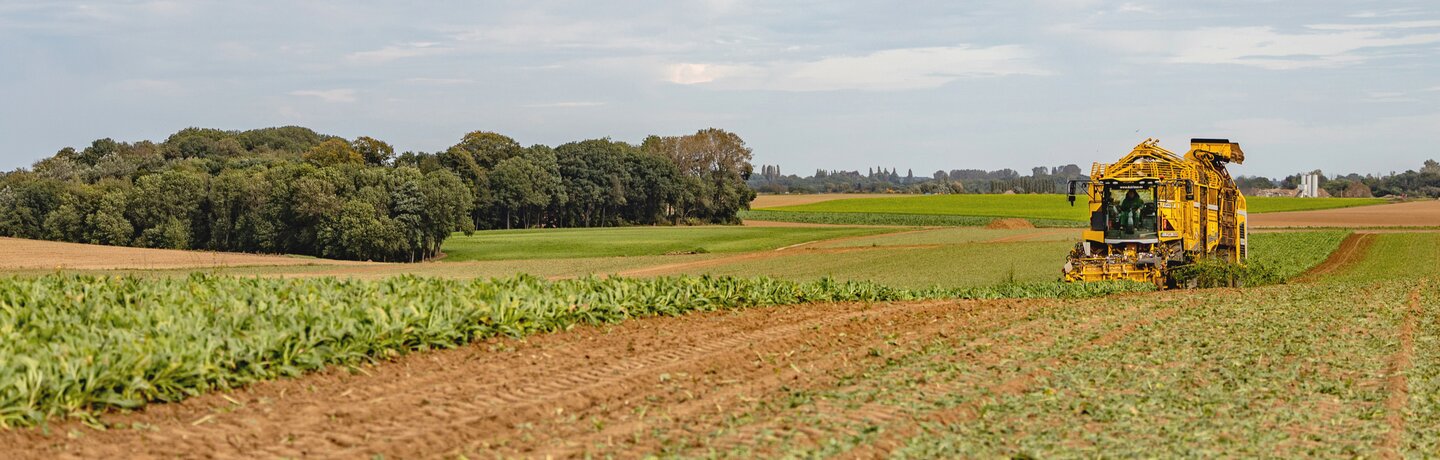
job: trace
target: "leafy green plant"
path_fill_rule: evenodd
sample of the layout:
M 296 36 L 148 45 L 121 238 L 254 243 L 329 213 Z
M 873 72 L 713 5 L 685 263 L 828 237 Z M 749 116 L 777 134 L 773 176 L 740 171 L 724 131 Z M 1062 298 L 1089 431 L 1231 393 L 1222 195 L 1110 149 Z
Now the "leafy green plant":
M 1242 265 L 1218 258 L 1206 257 L 1187 265 L 1176 267 L 1170 270 L 1170 277 L 1178 286 L 1206 288 L 1254 286 L 1279 283 L 1284 280 L 1274 268 L 1263 262 L 1258 262 Z
M 766 305 L 815 302 L 908 300 L 921 298 L 1088 297 L 1149 288 L 1131 283 L 1060 284 L 1054 283 L 1014 284 L 982 288 L 909 291 L 867 282 L 840 282 L 829 278 L 810 282 L 704 276 L 640 279 L 592 277 L 551 282 L 530 276 L 464 281 L 404 276 L 374 281 L 329 278 L 289 279 L 223 277 L 196 273 L 184 278 L 108 277 L 66 275 L 0 278 L 0 329 L 7 339 L 0 341 L 0 426 L 32 425 L 55 416 L 90 420 L 102 410 L 138 408 L 149 402 L 178 400 L 214 389 L 231 388 L 260 380 L 297 375 L 329 365 L 349 365 L 386 359 L 408 351 L 453 347 L 486 337 L 519 336 L 640 317 Z

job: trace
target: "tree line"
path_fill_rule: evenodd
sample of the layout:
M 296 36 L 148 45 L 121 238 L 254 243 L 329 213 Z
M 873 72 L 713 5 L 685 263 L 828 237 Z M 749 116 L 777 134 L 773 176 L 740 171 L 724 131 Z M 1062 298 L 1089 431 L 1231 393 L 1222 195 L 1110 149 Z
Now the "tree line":
M 239 131 L 187 128 L 161 142 L 97 140 L 84 149 L 66 148 L 26 169 L 0 174 L 0 236 L 144 247 L 301 254 L 353 260 L 418 261 L 437 256 L 445 239 L 453 233 L 502 228 L 721 223 L 738 223 L 737 212 L 746 207 L 755 194 L 743 184 L 750 173 L 751 151 L 736 134 L 711 128 L 686 136 L 651 136 L 638 146 L 603 138 L 551 146 L 522 147 L 514 140 L 498 133 L 475 131 L 444 151 L 396 153 L 390 144 L 364 135 L 351 141 L 297 126 Z
M 764 165 L 760 173 L 751 177 L 748 184 L 757 191 L 767 193 L 917 193 L 930 194 L 963 193 L 1063 193 L 1069 180 L 1086 178 L 1076 164 L 1051 167 L 1037 166 L 1027 176 L 1008 168 L 991 171 L 971 169 L 938 170 L 928 176 L 915 176 L 912 169 L 901 175 L 896 168 L 869 168 L 867 172 L 839 170 L 817 170 L 812 176 L 782 175 L 778 165 Z

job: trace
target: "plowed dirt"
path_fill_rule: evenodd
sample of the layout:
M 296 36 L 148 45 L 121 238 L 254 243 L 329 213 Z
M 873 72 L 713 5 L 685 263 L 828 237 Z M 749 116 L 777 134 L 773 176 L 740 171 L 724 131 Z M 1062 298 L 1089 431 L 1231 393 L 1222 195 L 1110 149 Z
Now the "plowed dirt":
M 1349 235 L 1341 243 L 1325 260 L 1300 276 L 1296 278 L 1295 282 L 1313 282 L 1333 273 L 1342 273 L 1351 266 L 1363 260 L 1366 252 L 1376 237 L 1371 233 L 1356 232 Z
M 1440 200 L 1427 200 L 1404 203 L 1378 205 L 1322 210 L 1253 214 L 1249 216 L 1249 224 L 1253 227 L 1323 227 L 1348 228 L 1381 227 L 1427 227 L 1440 226 Z
M 121 247 L 0 237 L 0 269 L 164 269 L 233 266 L 306 265 L 322 264 L 331 265 L 371 265 L 367 262 L 346 261 L 271 255 Z
M 1031 229 L 1035 228 L 1033 224 L 1027 220 L 1016 218 L 998 218 L 1000 219 L 995 219 L 985 226 L 985 228 L 992 229 Z

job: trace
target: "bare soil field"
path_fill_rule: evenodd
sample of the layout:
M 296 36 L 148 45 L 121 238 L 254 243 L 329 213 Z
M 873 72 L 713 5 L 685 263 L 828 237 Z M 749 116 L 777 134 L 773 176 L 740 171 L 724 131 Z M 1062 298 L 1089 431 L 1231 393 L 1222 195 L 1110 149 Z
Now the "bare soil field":
M 862 198 L 921 196 L 919 195 L 887 194 L 862 194 L 833 193 L 829 194 L 808 194 L 786 195 L 758 195 L 751 203 L 751 209 L 759 209 L 808 204 L 843 199 Z
M 1272 227 L 1327 227 L 1350 228 L 1379 227 L 1427 227 L 1440 226 L 1440 199 L 1413 202 L 1309 211 L 1304 211 L 1252 214 L 1249 218 L 1250 225 L 1257 228 Z
M 0 237 L 0 269 L 165 269 L 240 266 L 319 265 L 373 265 L 368 262 L 345 261 L 287 256 L 123 247 L 10 238 Z

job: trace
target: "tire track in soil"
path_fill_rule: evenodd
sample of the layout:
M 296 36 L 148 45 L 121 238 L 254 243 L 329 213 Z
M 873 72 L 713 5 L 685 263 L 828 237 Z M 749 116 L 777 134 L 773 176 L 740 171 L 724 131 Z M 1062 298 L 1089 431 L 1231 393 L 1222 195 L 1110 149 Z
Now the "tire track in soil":
M 1313 282 L 1331 275 L 1342 273 L 1363 260 L 1374 239 L 1374 235 L 1370 233 L 1352 233 L 1343 240 L 1338 248 L 1334 251 L 1322 262 L 1296 278 L 1296 282 Z
M 793 358 L 797 348 L 814 338 L 802 334 L 808 330 L 869 339 L 858 346 L 884 340 L 876 334 L 866 334 L 873 329 L 878 331 L 876 320 L 888 321 L 884 329 L 895 329 L 897 322 L 913 327 L 933 321 L 933 316 L 956 307 L 956 301 L 931 301 L 920 303 L 892 304 L 880 309 L 827 317 L 817 321 L 769 329 L 758 335 L 729 337 L 701 345 L 686 356 L 621 375 L 600 384 L 569 388 L 563 392 L 581 398 L 584 404 L 570 404 L 553 413 L 542 411 L 527 419 L 524 436 L 507 439 L 522 443 L 520 447 L 501 446 L 457 446 L 460 455 L 466 450 L 480 450 L 482 454 L 516 455 L 549 457 L 562 456 L 586 440 L 611 439 L 626 427 L 644 425 L 622 420 L 615 428 L 591 435 L 594 427 L 574 422 L 580 420 L 612 420 L 630 411 L 627 402 L 638 400 L 666 408 L 667 416 L 673 417 L 676 408 L 671 404 L 693 401 L 689 406 L 711 407 L 724 401 L 712 401 L 702 390 L 699 397 L 687 389 L 681 401 L 670 401 L 677 393 L 674 388 L 666 388 L 664 376 L 674 374 L 670 386 L 684 384 L 683 376 L 718 375 L 721 370 L 728 380 L 745 382 L 743 392 L 763 392 L 789 380 L 799 380 L 799 375 L 774 372 L 786 367 L 748 366 L 754 359 L 783 353 Z M 429 430 L 418 437 L 393 439 L 393 443 L 444 443 L 451 435 L 445 431 L 472 429 L 484 416 L 455 419 L 443 428 Z M 802 374 L 792 359 L 791 368 Z M 825 371 L 812 367 L 808 372 Z
M 1015 330 L 1017 323 L 1040 308 L 1054 307 L 1054 301 L 1016 301 L 1012 304 L 1002 305 L 998 301 L 972 302 L 955 305 L 963 310 L 960 315 L 947 315 L 944 322 L 932 318 L 919 328 L 910 330 L 911 341 L 897 347 L 913 352 L 940 338 L 955 338 L 994 334 Z M 853 377 L 856 368 L 862 371 L 884 361 L 881 356 L 872 356 L 867 352 L 881 341 L 872 340 L 867 344 L 842 345 L 831 351 L 831 356 L 795 356 L 813 363 L 831 363 L 824 369 L 826 373 L 803 382 L 808 390 L 832 388 L 846 377 Z M 723 430 L 728 414 L 718 413 L 708 418 L 700 409 L 717 401 L 697 401 L 691 404 L 682 404 L 679 411 L 672 411 L 662 427 L 652 423 L 649 427 L 681 432 L 693 436 L 706 436 Z M 762 398 L 744 402 L 744 395 L 737 391 L 721 391 L 712 398 L 733 403 L 739 400 L 741 407 L 730 412 L 750 415 L 760 412 L 773 416 Z M 654 442 L 642 443 L 636 442 L 617 451 L 585 452 L 604 456 L 639 457 L 651 452 L 656 447 Z M 745 433 L 765 429 L 769 424 L 762 423 L 748 425 L 728 438 L 748 438 Z M 571 456 L 581 453 L 573 450 L 560 450 L 544 453 L 559 456 Z M 779 385 L 792 386 L 781 379 L 767 379 L 772 391 Z M 724 451 L 727 445 L 706 443 L 703 447 Z M 613 430 L 620 432 L 636 429 L 638 424 L 632 424 Z M 856 364 L 837 368 L 832 364 L 844 361 Z M 605 434 L 614 435 L 608 428 Z M 813 368 L 806 368 L 805 372 L 810 373 Z M 896 355 L 889 351 L 886 355 Z
M 1018 395 L 1028 392 L 1036 381 L 1052 375 L 1049 369 L 1064 365 L 1064 361 L 1089 350 L 1109 345 L 1127 336 L 1139 327 L 1167 319 L 1178 312 L 1173 307 L 1155 312 L 1150 316 L 1126 324 L 1109 332 L 1066 353 L 1063 357 L 1038 361 L 1026 366 L 1020 375 L 984 389 L 981 394 L 986 396 L 972 400 L 962 405 L 931 413 L 922 419 L 917 419 L 886 434 L 876 441 L 861 447 L 854 452 L 854 457 L 864 457 L 871 452 L 889 452 L 902 445 L 907 440 L 924 431 L 926 423 L 949 425 L 967 422 L 979 416 L 979 411 L 986 405 L 994 403 L 1004 396 Z
M 1088 351 L 1113 344 L 1134 332 L 1137 328 L 1166 320 L 1180 311 L 1173 307 L 1155 311 L 1147 316 L 1126 323 L 1094 339 L 1067 351 L 1062 356 L 1028 363 L 1017 370 L 1018 375 L 1001 382 L 984 387 L 979 392 L 979 396 L 957 406 L 928 413 L 923 416 L 907 420 L 902 424 L 884 432 L 878 439 L 845 453 L 844 458 L 872 458 L 886 455 L 903 444 L 907 440 L 928 430 L 926 424 L 952 425 L 974 420 L 984 406 L 995 403 L 1002 397 L 1024 394 L 1029 391 L 1035 382 L 1051 375 L 1050 369 L 1061 366 L 1074 357 Z
M 1414 339 L 1417 317 L 1422 315 L 1420 304 L 1420 293 L 1425 287 L 1426 283 L 1422 280 L 1420 285 L 1410 292 L 1407 307 L 1399 331 L 1400 347 L 1389 359 L 1386 383 L 1388 396 L 1384 404 L 1386 415 L 1386 423 L 1389 429 L 1380 446 L 1379 457 L 1387 459 L 1403 458 L 1400 452 L 1401 445 L 1406 434 L 1405 415 L 1409 400 L 1409 394 L 1406 375 L 1411 366 L 1414 353 Z
M 234 393 L 203 396 L 182 404 L 156 405 L 141 413 L 106 417 L 111 423 L 148 425 L 152 431 L 87 431 L 78 439 L 45 435 L 32 430 L 0 435 L 0 447 L 25 456 L 48 457 L 65 454 L 88 458 L 128 455 L 170 456 L 201 453 L 218 458 L 266 456 L 356 456 L 376 451 L 408 457 L 430 455 L 450 450 L 467 440 L 481 439 L 508 432 L 546 412 L 543 403 L 582 408 L 593 406 L 589 392 L 631 394 L 645 385 L 625 386 L 708 354 L 737 354 L 743 344 L 771 342 L 840 323 L 884 319 L 907 310 L 925 310 L 957 303 L 934 301 L 886 304 L 821 304 L 634 320 L 615 327 L 619 332 L 610 334 L 594 330 L 534 337 L 531 344 L 516 340 L 498 341 L 518 348 L 498 358 L 478 347 L 402 357 L 401 362 L 378 365 L 365 375 L 347 376 L 340 371 L 255 386 Z M 586 349 L 590 356 L 558 354 Z M 73 423 L 56 432 L 79 427 Z M 636 354 L 637 349 L 658 351 Z
M 970 392 L 992 392 L 997 380 L 1013 385 L 1008 371 L 1001 368 L 1004 363 L 1016 361 L 1025 354 L 1049 347 L 1063 335 L 1088 334 L 1114 320 L 1128 316 L 1144 307 L 1138 304 L 1123 309 L 1105 310 L 1075 323 L 1049 318 L 1036 318 L 1015 323 L 1006 328 L 978 337 L 952 337 L 947 345 L 962 350 L 974 350 L 984 347 L 985 351 L 958 356 L 959 360 L 975 365 L 974 369 L 956 377 L 954 381 L 928 383 L 923 389 L 914 391 L 917 397 L 923 398 L 928 394 L 951 395 Z M 912 424 L 922 414 L 911 413 L 887 403 L 867 402 L 855 408 L 821 400 L 812 411 L 828 426 L 835 426 L 847 430 L 860 425 L 883 426 Z M 768 422 L 749 425 L 729 434 L 707 447 L 719 452 L 725 452 L 746 445 L 754 445 L 762 434 L 791 426 L 806 437 L 804 441 L 812 446 L 829 439 L 844 436 L 844 432 L 827 432 L 782 418 L 775 414 L 767 414 Z M 851 393 L 879 390 L 885 383 L 871 376 L 838 391 Z M 921 363 L 909 364 L 906 368 L 956 360 L 951 357 L 935 355 Z M 779 455 L 775 452 L 765 452 L 761 455 Z

